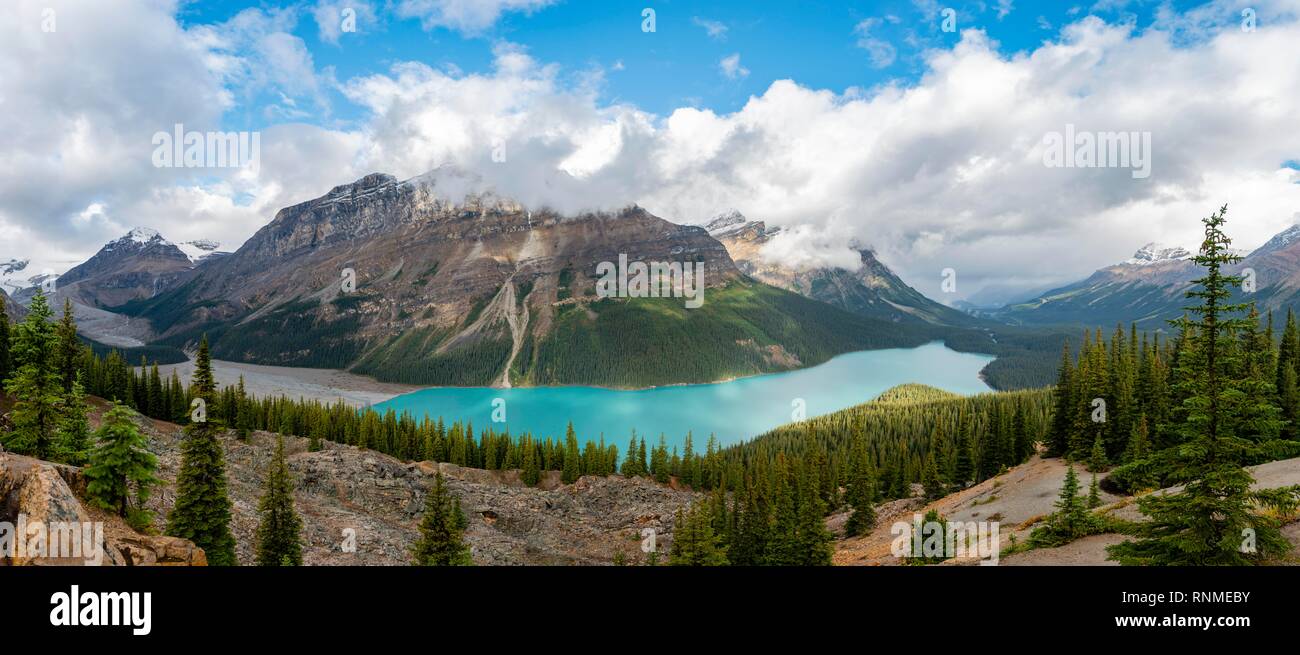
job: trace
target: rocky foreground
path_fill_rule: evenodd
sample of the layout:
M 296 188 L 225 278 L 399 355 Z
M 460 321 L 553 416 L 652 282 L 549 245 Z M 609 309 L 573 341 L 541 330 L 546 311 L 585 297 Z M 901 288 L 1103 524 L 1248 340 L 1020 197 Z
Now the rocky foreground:
M 696 495 L 640 478 L 586 476 L 569 485 L 560 484 L 558 472 L 549 472 L 535 489 L 522 484 L 518 471 L 488 471 L 428 462 L 406 463 L 376 452 L 325 442 L 322 451 L 309 452 L 307 439 L 286 437 L 288 463 L 295 482 L 295 505 L 303 521 L 304 565 L 408 565 L 427 489 L 439 470 L 460 500 L 469 524 L 465 534 L 477 565 L 596 565 L 612 563 L 619 552 L 628 564 L 643 562 L 642 529 L 654 528 L 657 551 L 662 552 L 671 544 L 673 513 L 690 503 Z M 137 534 L 119 520 L 82 502 L 84 486 L 79 469 L 0 452 L 0 521 L 20 512 L 56 520 L 105 521 L 107 550 L 115 552 L 104 564 L 206 564 L 202 550 L 183 540 Z M 240 564 L 253 564 L 258 501 L 276 438 L 272 433 L 255 432 L 242 442 L 231 432 L 223 436 L 233 517 L 232 524 Z M 159 461 L 158 477 L 165 482 L 154 489 L 146 507 L 154 513 L 154 531 L 160 534 L 175 498 L 174 482 L 180 466 L 181 429 L 176 424 L 136 417 Z M 91 421 L 96 424 L 107 405 L 96 400 Z
M 966 523 L 987 521 L 999 523 L 1002 549 L 1009 547 L 1013 541 L 1024 542 L 1039 523 L 1052 513 L 1066 474 L 1067 464 L 1061 459 L 1035 456 L 1029 461 L 971 487 L 928 503 L 923 498 L 915 497 L 885 503 L 877 507 L 877 527 L 869 534 L 837 541 L 833 560 L 836 565 L 896 565 L 905 563 L 890 552 L 895 535 L 892 529 L 896 522 L 911 523 L 915 515 L 935 510 L 948 520 Z M 1090 536 L 1060 547 L 1028 550 L 1000 557 L 999 565 L 1118 565 L 1107 559 L 1105 547 L 1129 539 L 1121 534 L 1108 533 Z M 1249 468 L 1256 482 L 1255 488 L 1271 489 L 1300 484 L 1300 458 L 1277 461 Z M 1144 520 L 1133 497 L 1116 496 L 1101 490 L 1100 497 L 1102 504 L 1095 512 L 1132 521 Z M 1300 564 L 1300 520 L 1293 519 L 1282 530 L 1295 546 L 1289 558 L 1275 564 Z M 833 530 L 842 528 L 847 512 L 831 518 L 828 524 Z M 1091 475 L 1081 467 L 1075 468 L 1085 491 Z M 945 565 L 975 564 L 974 558 L 948 560 Z M 1159 490 L 1151 493 L 1164 493 L 1170 490 Z

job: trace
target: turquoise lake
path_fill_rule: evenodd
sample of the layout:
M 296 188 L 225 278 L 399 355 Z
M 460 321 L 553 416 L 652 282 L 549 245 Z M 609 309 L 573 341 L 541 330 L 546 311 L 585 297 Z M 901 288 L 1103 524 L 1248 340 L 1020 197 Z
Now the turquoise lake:
M 807 418 L 829 413 L 871 400 L 887 389 L 903 383 L 921 383 L 965 395 L 992 390 L 977 375 L 993 356 L 955 352 L 937 342 L 910 349 L 888 349 L 847 353 L 815 367 L 718 383 L 661 387 L 642 390 L 617 390 L 589 387 L 536 387 L 509 389 L 440 387 L 430 388 L 399 396 L 374 406 L 379 411 L 409 412 L 417 418 L 442 416 L 446 421 L 471 420 L 476 431 L 488 426 L 517 435 L 529 431 L 535 436 L 563 436 L 567 423 L 572 420 L 580 443 L 603 436 L 623 451 L 633 429 L 652 446 L 663 433 L 669 446 L 681 446 L 689 430 L 698 453 L 702 451 L 711 432 L 723 446 L 745 440 L 792 421 L 796 401 L 803 400 Z M 504 399 L 505 423 L 492 423 L 493 400 Z

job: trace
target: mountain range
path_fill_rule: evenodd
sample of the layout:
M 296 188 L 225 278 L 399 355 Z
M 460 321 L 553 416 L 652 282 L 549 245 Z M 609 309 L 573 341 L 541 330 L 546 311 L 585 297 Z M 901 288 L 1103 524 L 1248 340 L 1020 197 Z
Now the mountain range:
M 565 215 L 498 196 L 473 172 L 446 166 L 407 181 L 378 173 L 334 188 L 321 197 L 283 209 L 234 253 L 193 261 L 154 233 L 138 229 L 63 276 L 76 300 L 148 326 L 146 342 L 189 349 L 206 333 L 217 358 L 264 364 L 342 368 L 388 380 L 421 384 L 496 385 L 596 384 L 623 387 L 709 381 L 812 365 L 853 349 L 918 345 L 934 338 L 926 318 L 945 309 L 911 290 L 871 257 L 875 271 L 850 281 L 848 271 L 826 276 L 852 288 L 832 304 L 820 301 L 822 275 L 794 276 L 796 284 L 771 285 L 703 227 L 673 224 L 638 207 Z M 600 297 L 601 266 L 621 262 L 679 262 L 703 267 L 704 304 L 697 309 L 687 308 L 681 297 Z M 867 284 L 876 277 L 887 282 L 878 301 Z M 946 318 L 964 321 L 962 314 L 948 309 Z
M 1100 269 L 1085 279 L 1045 292 L 1025 301 L 1014 303 L 983 315 L 1011 324 L 1034 325 L 1108 325 L 1133 322 L 1143 329 L 1166 329 L 1170 320 L 1178 318 L 1189 303 L 1185 294 L 1204 270 L 1193 261 L 1193 253 L 1187 249 L 1151 243 L 1142 247 L 1128 260 Z M 1240 262 L 1224 267 L 1229 274 L 1244 276 L 1255 290 L 1236 292 L 1235 302 L 1254 301 L 1261 312 L 1300 309 L 1300 225 L 1293 225 L 1251 252 L 1237 251 Z
M 320 197 L 285 208 L 233 253 L 221 252 L 213 241 L 170 242 L 149 228 L 136 228 L 58 278 L 54 304 L 71 299 L 84 337 L 111 347 L 189 350 L 206 334 L 218 359 L 262 364 L 346 369 L 387 381 L 429 385 L 508 386 L 588 384 L 626 388 L 711 381 L 810 366 L 852 350 L 913 346 L 940 338 L 959 350 L 993 353 L 1000 357 L 984 372 L 997 388 L 1033 386 L 1051 378 L 1044 355 L 1078 326 L 1134 322 L 1153 330 L 1182 313 L 1183 294 L 1200 273 L 1188 250 L 1149 243 L 1124 262 L 1100 269 L 1088 278 L 1003 307 L 964 311 L 935 302 L 906 284 L 867 247 L 854 243 L 859 267 L 789 267 L 769 252 L 782 231 L 730 210 L 698 226 L 674 224 L 636 206 L 566 215 L 499 196 L 474 173 L 446 166 L 405 181 L 378 172 L 336 187 Z M 605 297 L 596 292 L 605 267 L 622 262 L 677 262 L 703 268 L 704 303 L 694 310 L 680 297 Z M 1255 299 L 1271 310 L 1300 304 L 1300 227 L 1296 225 L 1249 254 L 1231 271 L 1254 271 Z M 13 261 L 6 279 L 15 301 L 26 304 L 35 289 L 13 283 L 26 262 Z

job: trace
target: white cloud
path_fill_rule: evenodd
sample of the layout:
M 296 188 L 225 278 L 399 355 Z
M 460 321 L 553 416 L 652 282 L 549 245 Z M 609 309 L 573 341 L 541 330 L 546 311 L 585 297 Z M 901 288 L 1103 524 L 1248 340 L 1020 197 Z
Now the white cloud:
M 843 225 L 832 225 L 833 229 L 805 224 L 781 231 L 760 248 L 760 256 L 766 261 L 778 263 L 800 270 L 815 268 L 841 268 L 855 272 L 861 265 L 860 255 L 847 245 L 853 241 L 849 236 L 852 230 L 846 230 Z
M 1013 4 L 1013 0 L 997 0 L 996 6 L 997 18 L 999 21 L 1003 19 L 1012 12 L 1014 8 Z
M 739 53 L 735 53 L 725 57 L 719 62 L 719 66 L 723 74 L 729 79 L 736 80 L 748 76 L 751 72 L 741 65 L 740 57 Z
M 889 42 L 872 34 L 872 30 L 881 24 L 881 19 L 872 17 L 861 21 L 854 27 L 854 33 L 859 37 L 856 43 L 857 47 L 867 51 L 870 61 L 875 68 L 884 68 L 889 66 L 896 60 L 896 48 Z
M 419 19 L 424 29 L 447 28 L 469 34 L 481 33 L 495 24 L 503 14 L 517 12 L 530 13 L 554 4 L 556 0 L 400 0 L 396 7 L 396 12 L 399 17 Z
M 122 227 L 151 224 L 176 242 L 204 236 L 236 246 L 284 206 L 319 196 L 333 186 L 377 170 L 408 178 L 450 162 L 481 173 L 485 183 L 526 203 L 569 211 L 639 204 L 671 221 L 696 222 L 730 206 L 788 231 L 768 255 L 804 261 L 847 262 L 847 242 L 869 244 L 907 280 L 936 298 L 943 268 L 959 271 L 959 296 L 973 293 L 987 282 L 1035 286 L 1072 280 L 1126 256 L 1147 240 L 1194 246 L 1199 218 L 1226 201 L 1236 246 L 1253 247 L 1296 220 L 1300 194 L 1294 171 L 1278 170 L 1300 152 L 1294 116 L 1300 115 L 1300 24 L 1283 14 L 1298 4 L 1259 2 L 1260 28 L 1247 34 L 1230 24 L 1189 39 L 1160 29 L 1139 33 L 1089 17 L 1068 25 L 1036 50 L 1003 56 L 981 31 L 965 31 L 956 47 L 927 52 L 920 81 L 839 92 L 778 80 L 732 113 L 684 107 L 662 116 L 602 100 L 599 76 L 575 79 L 513 44 L 499 44 L 490 70 L 474 73 L 401 61 L 382 73 L 347 79 L 338 88 L 365 113 L 355 131 L 287 124 L 264 130 L 261 174 L 204 178 L 149 166 L 150 134 L 178 122 L 210 130 L 255 87 L 286 94 L 285 110 L 311 103 L 324 83 L 284 34 L 288 17 L 265 11 L 222 26 L 184 30 L 172 19 L 173 6 L 153 3 L 101 9 L 97 3 L 75 4 L 78 20 L 60 20 L 58 35 L 44 35 L 20 19 L 0 25 L 0 127 L 8 140 L 0 171 L 0 246 L 41 251 L 45 262 L 85 257 Z M 1041 137 L 1069 123 L 1087 131 L 1150 130 L 1155 151 L 1151 178 L 1135 181 L 1126 170 L 1044 168 Z M 255 62 L 274 53 L 288 56 L 279 72 L 253 70 Z M 495 143 L 505 144 L 506 162 L 491 160 Z M 19 7 L 36 14 L 45 3 L 34 0 Z M 0 249 L 0 260 L 24 254 Z M 291 70 L 313 80 L 289 80 Z
M 704 29 L 709 37 L 718 40 L 725 40 L 728 29 L 728 26 L 718 21 L 702 18 L 697 16 L 692 18 L 692 23 Z
M 919 288 L 938 297 L 939 271 L 951 267 L 959 271 L 959 295 L 972 293 L 988 282 L 1066 282 L 1122 258 L 1148 240 L 1195 244 L 1198 218 L 1225 201 L 1232 204 L 1230 229 L 1241 246 L 1256 245 L 1294 220 L 1300 187 L 1277 173 L 1280 163 L 1300 151 L 1300 138 L 1289 122 L 1300 108 L 1300 74 L 1291 43 L 1300 42 L 1300 25 L 1271 23 L 1252 35 L 1230 30 L 1190 47 L 1177 46 L 1161 31 L 1140 34 L 1087 18 L 1064 28 L 1059 39 L 1029 53 L 1004 57 L 980 31 L 966 31 L 956 48 L 929 52 L 926 75 L 916 84 L 836 93 L 778 80 L 733 114 L 683 107 L 662 118 L 625 106 L 602 106 L 597 92 L 564 88 L 557 71 L 516 50 L 500 53 L 496 72 L 456 77 L 414 64 L 350 83 L 349 96 L 374 110 L 366 158 L 374 168 L 409 175 L 447 161 L 485 172 L 499 190 L 528 200 L 567 207 L 615 206 L 634 201 L 673 221 L 697 222 L 728 206 L 802 236 L 828 234 L 834 239 L 794 239 L 771 252 L 817 261 L 843 261 L 850 239 L 869 245 Z M 1041 137 L 1070 123 L 1095 131 L 1152 131 L 1155 151 L 1152 177 L 1135 181 L 1127 170 L 1044 168 Z M 510 162 L 494 165 L 488 160 L 492 135 L 505 135 Z

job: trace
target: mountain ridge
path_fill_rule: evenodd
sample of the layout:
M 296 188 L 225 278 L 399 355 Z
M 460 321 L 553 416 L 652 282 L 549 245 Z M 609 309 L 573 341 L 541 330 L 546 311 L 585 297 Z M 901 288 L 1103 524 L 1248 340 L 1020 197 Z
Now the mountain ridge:
M 1082 280 L 1055 288 L 1019 303 L 1013 303 L 987 313 L 993 318 L 1013 324 L 1040 325 L 1137 323 L 1139 328 L 1165 330 L 1168 321 L 1182 315 L 1186 292 L 1201 272 L 1191 252 L 1183 248 L 1146 244 L 1127 260 L 1101 268 Z M 1233 302 L 1256 301 L 1261 312 L 1300 309 L 1300 224 L 1287 228 L 1253 251 L 1234 251 L 1242 260 L 1225 267 L 1226 273 L 1246 276 L 1254 286 L 1255 291 L 1237 291 Z
M 928 298 L 908 285 L 876 257 L 872 249 L 853 243 L 853 249 L 860 259 L 856 270 L 834 267 L 794 268 L 771 260 L 763 250 L 783 232 L 779 227 L 768 228 L 763 221 L 750 220 L 738 211 L 730 210 L 714 217 L 705 223 L 705 229 L 727 247 L 729 253 L 742 272 L 763 282 L 868 317 L 895 322 L 933 324 L 942 326 L 971 327 L 979 324 L 978 319 Z
M 497 194 L 472 173 L 445 166 L 404 181 L 378 172 L 335 187 L 320 197 L 283 208 L 234 253 L 198 264 L 190 275 L 157 295 L 125 302 L 114 310 L 150 321 L 161 345 L 189 347 L 207 332 L 217 358 L 250 363 L 341 368 L 393 382 L 479 386 L 579 384 L 632 387 L 715 380 L 813 365 L 847 350 L 920 344 L 935 337 L 846 312 L 751 279 L 734 264 L 726 247 L 701 227 L 673 224 L 636 206 L 566 215 L 544 208 L 529 208 Z M 686 309 L 681 298 L 603 298 L 595 292 L 601 264 L 620 261 L 675 262 L 703 267 L 704 305 L 698 309 Z

